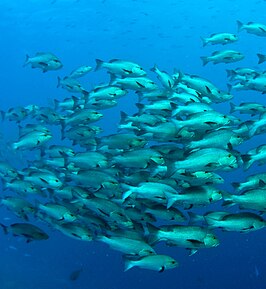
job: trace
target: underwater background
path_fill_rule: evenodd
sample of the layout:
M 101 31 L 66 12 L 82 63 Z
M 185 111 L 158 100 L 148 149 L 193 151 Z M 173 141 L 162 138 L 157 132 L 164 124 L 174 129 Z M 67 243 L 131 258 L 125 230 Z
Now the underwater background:
M 214 0 L 185 0 L 181 1 L 167 0 L 124 0 L 78 0 L 18 0 L 12 1 L 0 0 L 1 17 L 0 24 L 1 43 L 0 47 L 1 63 L 1 110 L 5 111 L 12 107 L 32 104 L 46 106 L 54 99 L 63 99 L 71 95 L 64 90 L 57 88 L 57 76 L 63 77 L 80 65 L 90 65 L 95 67 L 95 58 L 107 60 L 115 58 L 130 60 L 140 64 L 147 71 L 156 64 L 170 74 L 175 69 L 207 78 L 222 89 L 227 90 L 226 70 L 238 67 L 257 67 L 257 53 L 265 53 L 266 39 L 241 32 L 236 43 L 230 44 L 231 48 L 241 51 L 246 57 L 240 63 L 223 64 L 202 66 L 201 56 L 210 54 L 215 48 L 211 46 L 203 47 L 200 37 L 206 37 L 213 33 L 222 32 L 237 33 L 237 20 L 245 22 L 251 21 L 265 23 L 266 1 Z M 47 241 L 27 243 L 23 240 L 0 232 L 1 244 L 1 254 L 0 289 L 84 289 L 89 288 L 94 289 L 151 288 L 155 289 L 170 288 L 224 289 L 239 288 L 250 288 L 262 289 L 266 287 L 265 229 L 247 234 L 228 232 L 216 232 L 221 242 L 218 247 L 200 251 L 189 257 L 187 251 L 177 247 L 169 248 L 159 244 L 160 252 L 171 255 L 180 262 L 179 268 L 161 273 L 147 270 L 133 269 L 124 273 L 124 267 L 120 253 L 112 250 L 107 245 L 97 242 L 87 242 L 77 241 L 50 229 L 45 228 L 50 237 Z M 26 54 L 33 55 L 38 51 L 49 51 L 58 56 L 65 66 L 60 70 L 46 73 L 23 66 Z M 133 115 L 136 109 L 137 96 L 130 98 L 120 99 L 117 107 L 104 111 L 104 118 L 101 122 L 106 134 L 115 133 L 121 110 Z M 234 102 L 253 101 L 266 105 L 265 96 L 258 92 L 233 90 Z M 7 121 L 1 124 L 2 141 L 1 148 L 3 155 L 6 140 L 15 140 L 17 133 L 17 124 Z M 80 80 L 84 87 L 90 89 L 97 84 L 108 80 L 107 74 L 101 70 L 96 73 L 90 73 Z M 226 180 L 224 188 L 232 192 L 231 182 L 243 181 L 245 174 L 241 168 L 235 171 L 222 173 Z M 265 141 L 265 135 L 253 138 L 236 149 L 244 152 Z M 1 207 L 0 214 L 0 222 L 5 224 L 5 219 L 17 220 L 12 213 Z M 265 165 L 261 167 L 252 166 L 248 174 L 265 171 Z M 83 270 L 76 280 L 71 280 L 70 275 L 81 267 Z M 225 112 L 229 111 L 229 102 L 219 105 Z M 266 66 L 261 64 L 260 69 Z

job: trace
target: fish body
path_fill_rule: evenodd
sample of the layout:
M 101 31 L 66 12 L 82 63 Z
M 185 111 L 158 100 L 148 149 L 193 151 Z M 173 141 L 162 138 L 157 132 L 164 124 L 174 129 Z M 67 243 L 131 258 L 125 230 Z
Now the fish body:
M 219 228 L 225 231 L 235 231 L 242 232 L 246 233 L 264 228 L 266 225 L 266 221 L 260 216 L 256 214 L 248 212 L 233 213 L 223 212 L 210 212 L 206 214 L 205 213 L 204 217 L 209 227 L 214 228 Z
M 22 150 L 33 149 L 37 148 L 41 146 L 52 138 L 52 134 L 49 132 L 33 131 L 31 132 L 30 132 L 21 136 L 18 141 L 13 143 L 11 147 L 15 150 Z
M 166 255 L 153 255 L 151 256 L 145 256 L 138 260 L 135 260 L 125 259 L 125 271 L 127 271 L 132 268 L 134 267 L 138 267 L 144 269 L 154 270 L 155 271 L 162 272 L 169 269 L 172 269 L 178 266 L 178 265 L 177 261 L 170 257 Z
M 141 66 L 133 62 L 124 60 L 117 59 L 113 59 L 108 62 L 105 62 L 99 59 L 96 59 L 96 63 L 97 65 L 95 70 L 102 68 L 109 70 L 107 71 L 113 74 L 117 74 L 123 76 L 138 77 L 147 75 L 146 74 L 146 73 Z
M 36 226 L 28 223 L 14 223 L 8 226 L 4 226 L 3 224 L 0 224 L 4 230 L 5 233 L 10 233 L 15 236 L 22 236 L 26 238 L 27 243 L 32 241 L 35 240 L 47 240 L 49 237 L 43 230 Z
M 71 72 L 69 76 L 71 78 L 78 78 L 82 77 L 88 73 L 88 72 L 92 71 L 93 68 L 92 67 L 87 65 L 82 65 L 84 66 L 81 66 Z
M 238 40 L 238 36 L 234 34 L 230 33 L 215 33 L 211 35 L 209 36 L 211 37 L 202 38 L 203 44 L 203 46 L 206 46 L 208 44 L 214 45 L 218 44 L 222 44 L 223 45 L 232 43 L 237 41 Z
M 88 93 L 85 89 L 79 82 L 79 81 L 74 78 L 68 77 L 64 77 L 62 80 L 59 76 L 58 78 L 58 82 L 57 87 L 61 87 L 69 91 L 69 92 L 78 93 L 82 93 L 87 95 Z
M 208 248 L 215 247 L 219 245 L 219 241 L 217 238 L 210 230 L 203 227 L 195 226 L 170 225 L 169 225 L 164 225 L 159 227 L 158 231 L 151 234 L 151 239 L 153 242 L 164 241 L 168 244 L 174 246 L 184 247 L 189 249 L 193 249 Z
M 175 84 L 175 81 L 173 79 L 168 73 L 164 71 L 160 71 L 156 64 L 154 67 L 150 69 L 157 74 L 157 77 L 163 86 L 164 88 L 172 90 Z
M 204 67 L 207 63 L 212 62 L 213 62 L 213 64 L 223 63 L 227 63 L 236 62 L 241 60 L 244 59 L 244 55 L 241 52 L 233 50 L 224 50 L 222 51 L 217 51 L 213 52 L 211 56 L 203 56 L 201 57 Z
M 131 89 L 137 91 L 142 91 L 147 92 L 145 91 L 150 91 L 158 89 L 158 87 L 152 80 L 147 77 L 127 77 L 125 78 L 113 78 L 115 79 L 111 81 L 111 85 L 120 86 L 124 89 Z
M 181 169 L 186 170 L 190 172 L 195 172 L 199 170 L 212 171 L 219 169 L 223 170 L 227 170 L 231 168 L 237 168 L 237 160 L 235 156 L 231 153 L 223 149 L 217 148 L 204 148 L 199 150 L 193 151 L 188 155 L 186 159 L 174 162 L 172 169 L 175 171 L 177 171 Z
M 96 239 L 98 240 L 109 245 L 112 249 L 119 251 L 127 255 L 139 256 L 141 257 L 156 254 L 153 248 L 149 245 L 143 240 L 138 240 L 120 236 L 114 236 L 116 235 L 112 236 L 100 236 Z
M 48 203 L 44 204 L 39 204 L 38 207 L 39 211 L 40 211 L 50 217 L 53 218 L 58 221 L 71 222 L 75 221 L 76 220 L 76 216 L 67 208 L 62 205 L 57 204 L 53 203 Z
M 264 188 L 258 188 L 256 189 L 251 189 L 243 192 L 243 193 L 239 195 L 227 194 L 224 193 L 223 196 L 224 201 L 223 205 L 226 206 L 238 205 L 242 209 L 251 209 L 264 212 L 265 210 L 266 212 L 266 189 Z
M 52 70 L 57 70 L 61 68 L 63 66 L 60 60 L 54 54 L 50 53 L 38 52 L 35 56 L 31 57 L 30 58 L 27 54 L 26 56 L 26 60 L 24 66 L 28 65 L 29 63 L 32 67 L 33 68 L 38 68 L 42 69 L 43 72 L 46 72 Z
M 237 183 L 239 182 L 233 182 L 232 184 L 234 188 L 238 191 L 247 190 L 254 188 L 264 187 L 266 184 L 266 173 L 258 173 L 260 174 L 256 174 L 248 176 L 245 182 Z
M 246 30 L 246 32 L 259 36 L 265 37 L 266 35 L 266 25 L 259 23 L 253 22 L 249 22 L 246 24 L 241 23 L 243 22 L 237 21 L 238 31 Z

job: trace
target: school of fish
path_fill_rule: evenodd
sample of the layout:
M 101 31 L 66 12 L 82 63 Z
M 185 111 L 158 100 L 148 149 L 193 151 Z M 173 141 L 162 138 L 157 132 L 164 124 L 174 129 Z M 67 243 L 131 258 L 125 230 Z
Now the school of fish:
M 215 233 L 215 229 L 245 233 L 265 228 L 266 222 L 263 216 L 266 211 L 266 173 L 251 174 L 241 182 L 232 182 L 232 193 L 220 189 L 225 181 L 218 172 L 230 172 L 242 167 L 246 172 L 254 164 L 261 165 L 266 163 L 266 144 L 254 144 L 254 148 L 244 153 L 237 150 L 237 146 L 266 131 L 266 107 L 259 103 L 243 101 L 239 104 L 234 104 L 232 90 L 253 90 L 266 94 L 266 72 L 244 67 L 227 70 L 230 91 L 223 91 L 207 79 L 178 71 L 171 74 L 161 70 L 156 64 L 150 71 L 159 81 L 154 81 L 140 65 L 131 61 L 114 59 L 107 62 L 97 59 L 95 71 L 102 69 L 110 73 L 110 82 L 95 87 L 90 92 L 80 84 L 79 78 L 93 72 L 93 67 L 85 65 L 73 70 L 70 75 L 58 80 L 58 87 L 76 95 L 62 100 L 55 100 L 53 105 L 42 107 L 33 104 L 26 107 L 15 107 L 1 113 L 3 121 L 17 122 L 19 130 L 18 138 L 9 146 L 13 151 L 22 152 L 24 156 L 33 151 L 35 159 L 30 161 L 26 167 L 15 168 L 3 158 L 0 162 L 0 176 L 2 180 L 4 193 L 0 203 L 21 219 L 21 223 L 1 224 L 4 233 L 25 238 L 27 242 L 48 239 L 50 235 L 36 225 L 36 219 L 74 239 L 101 242 L 122 253 L 126 271 L 133 267 L 162 271 L 178 267 L 178 261 L 157 251 L 156 244 L 162 242 L 169 246 L 188 249 L 191 255 L 204 248 L 215 248 L 220 242 Z M 128 97 L 131 92 L 138 93 L 137 113 L 131 115 L 121 112 L 121 119 L 115 134 L 109 134 L 96 122 L 104 118 L 104 111 L 115 107 L 121 97 Z M 27 56 L 25 64 L 44 72 L 61 69 L 63 65 L 58 57 L 51 53 L 39 52 L 33 57 Z M 208 56 L 202 56 L 203 65 L 209 63 L 229 63 L 243 60 L 244 54 L 234 50 L 219 50 Z M 204 45 L 228 45 L 238 40 L 238 34 L 218 33 L 202 39 Z M 266 38 L 266 25 L 252 22 L 244 24 L 238 21 L 238 30 Z M 218 111 L 219 103 L 230 102 L 231 111 L 225 114 Z M 258 54 L 259 64 L 266 60 L 266 55 Z M 194 208 L 202 208 L 202 215 L 195 213 Z M 54 133 L 55 129 L 61 132 L 60 138 Z M 246 114 L 245 120 L 241 120 L 242 114 Z M 228 210 L 233 205 L 235 210 Z

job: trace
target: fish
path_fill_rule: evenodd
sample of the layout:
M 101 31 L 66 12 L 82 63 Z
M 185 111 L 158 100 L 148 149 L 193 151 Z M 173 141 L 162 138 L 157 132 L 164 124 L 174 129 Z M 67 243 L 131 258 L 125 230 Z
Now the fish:
M 229 207 L 234 205 L 238 205 L 241 209 L 251 209 L 259 211 L 266 211 L 266 192 L 265 188 L 254 188 L 247 190 L 240 194 L 240 195 L 225 193 L 224 191 L 223 195 L 223 199 L 224 201 L 222 206 Z
M 96 59 L 96 63 L 97 65 L 95 69 L 95 71 L 99 70 L 99 69 L 103 68 L 107 69 L 109 73 L 117 74 L 122 76 L 139 77 L 147 75 L 143 68 L 136 63 L 130 61 L 117 59 L 113 59 L 108 62 L 105 62 L 99 59 Z
M 35 56 L 31 57 L 28 55 L 26 55 L 26 59 L 24 64 L 23 66 L 29 65 L 30 64 L 32 68 L 40 68 L 44 73 L 48 71 L 61 69 L 63 66 L 63 65 L 59 59 L 58 58 L 58 57 L 51 53 L 47 52 L 37 52 Z
M 164 272 L 165 270 L 172 269 L 178 266 L 178 262 L 169 256 L 165 255 L 153 255 L 151 256 L 145 256 L 141 258 L 138 260 L 131 260 L 126 258 L 124 259 L 125 263 L 125 271 L 127 271 L 132 268 L 135 267 L 139 267 L 139 268 L 152 270 L 160 272 Z
M 254 174 L 247 177 L 245 182 L 240 182 L 242 183 L 236 182 L 232 182 L 232 186 L 238 191 L 247 190 L 266 186 L 266 173 L 260 173 L 258 174 Z
M 191 151 L 186 158 L 186 159 L 174 162 L 171 167 L 168 168 L 170 174 L 177 171 L 181 169 L 190 172 L 195 172 L 199 170 L 212 171 L 219 169 L 222 170 L 229 170 L 238 167 L 237 158 L 231 153 L 226 150 L 218 148 L 204 148 L 193 151 Z
M 237 41 L 238 40 L 238 36 L 234 34 L 230 33 L 213 33 L 215 34 L 211 34 L 210 37 L 203 38 L 203 36 L 201 39 L 203 43 L 203 46 L 205 46 L 209 44 L 214 45 L 218 44 L 222 44 L 223 45 L 232 43 Z
M 41 146 L 45 143 L 49 141 L 52 137 L 52 135 L 50 131 L 48 132 L 44 132 L 36 130 L 28 133 L 21 136 L 17 142 L 12 143 L 11 147 L 15 150 L 26 150 L 30 149 L 33 150 Z
M 13 223 L 12 225 L 6 226 L 2 224 L 0 224 L 0 225 L 3 229 L 5 233 L 6 234 L 10 233 L 15 236 L 23 236 L 26 240 L 27 243 L 34 241 L 47 240 L 49 237 L 43 230 L 36 226 L 32 224 L 26 223 Z
M 58 82 L 57 87 L 61 87 L 65 89 L 70 92 L 77 93 L 81 93 L 85 95 L 88 95 L 88 93 L 85 89 L 75 78 L 72 78 L 67 76 L 62 79 L 60 77 L 56 78 L 58 79 Z
M 213 62 L 213 64 L 224 63 L 229 63 L 236 62 L 241 60 L 245 57 L 241 52 L 233 50 L 223 50 L 221 51 L 217 51 L 213 52 L 211 56 L 202 56 L 201 59 L 203 63 L 203 67 L 204 66 L 210 62 Z
M 114 250 L 122 252 L 123 254 L 137 256 L 141 257 L 145 256 L 154 255 L 156 254 L 153 248 L 143 240 L 139 240 L 120 236 L 113 235 L 109 236 L 102 235 L 97 237 L 97 240 L 104 243 L 109 245 Z
M 259 115 L 265 113 L 266 113 L 266 107 L 263 105 L 259 103 L 245 102 L 241 103 L 238 105 L 236 105 L 231 102 L 230 104 L 231 110 L 230 108 L 230 113 L 236 112 L 236 111 L 240 113 L 241 114 L 249 114 L 252 116 Z
M 190 256 L 196 253 L 198 249 L 207 248 L 217 247 L 220 243 L 217 237 L 213 234 L 211 230 L 204 227 L 196 226 L 172 225 L 161 225 L 160 227 L 155 229 L 150 226 L 151 232 L 152 231 L 149 237 L 149 242 L 152 244 L 156 243 L 160 241 L 165 241 L 168 245 L 182 247 L 190 249 Z
M 158 88 L 157 84 L 154 81 L 147 77 L 143 76 L 137 77 L 132 77 L 134 76 L 130 77 L 120 78 L 113 77 L 110 82 L 111 85 L 117 86 L 121 86 L 122 89 L 129 89 L 137 91 L 145 91 L 143 92 L 157 90 Z
M 160 71 L 157 66 L 158 65 L 154 65 L 154 67 L 150 69 L 152 71 L 156 73 L 158 78 L 162 84 L 163 87 L 170 90 L 174 87 L 175 83 L 174 79 L 166 72 L 164 71 Z
M 246 32 L 259 36 L 265 37 L 266 35 L 266 25 L 259 23 L 253 22 L 249 22 L 245 24 L 238 20 L 237 21 L 238 32 L 243 31 L 241 30 L 246 30 Z
M 71 72 L 68 77 L 76 79 L 77 78 L 83 77 L 84 76 L 88 73 L 93 70 L 93 67 L 86 65 L 82 65 Z
M 54 203 L 49 203 L 43 204 L 39 203 L 38 205 L 37 203 L 37 209 L 43 214 L 55 219 L 55 220 L 60 221 L 67 222 L 71 222 L 75 221 L 77 217 L 76 217 L 74 213 L 73 213 L 66 207 L 62 205 Z
M 244 167 L 246 170 L 250 168 L 252 164 L 256 161 L 261 165 L 265 163 L 266 161 L 266 145 L 261 145 L 253 149 L 249 150 L 247 153 L 242 155 L 242 158 L 244 162 Z
M 204 215 L 204 218 L 210 228 L 217 228 L 221 229 L 225 231 L 235 231 L 245 233 L 262 229 L 266 226 L 266 221 L 260 216 L 256 214 L 248 212 L 231 213 L 215 211 L 216 212 L 208 212 L 208 213 Z

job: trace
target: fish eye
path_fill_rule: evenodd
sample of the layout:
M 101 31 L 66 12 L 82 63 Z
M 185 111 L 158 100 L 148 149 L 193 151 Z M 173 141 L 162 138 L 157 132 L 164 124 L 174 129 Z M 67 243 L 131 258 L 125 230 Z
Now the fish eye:
M 171 261 L 172 264 L 175 264 L 177 262 L 175 261 Z
M 232 157 L 232 154 L 228 154 L 228 157 Z
M 58 178 L 57 180 L 56 178 L 55 182 L 59 182 Z

